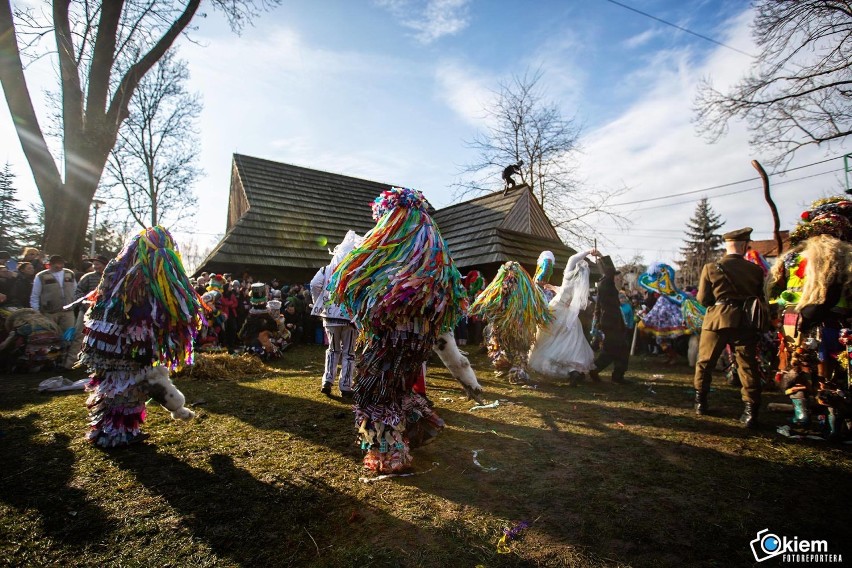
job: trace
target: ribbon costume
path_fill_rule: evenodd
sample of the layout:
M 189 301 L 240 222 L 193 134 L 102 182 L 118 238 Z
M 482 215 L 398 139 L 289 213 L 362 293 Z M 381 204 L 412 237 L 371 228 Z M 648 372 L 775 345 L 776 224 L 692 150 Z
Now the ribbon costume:
M 412 391 L 412 387 L 440 334 L 451 331 L 467 307 L 467 297 L 458 271 L 450 257 L 448 249 L 428 211 L 430 206 L 420 191 L 404 188 L 393 188 L 382 193 L 373 204 L 373 217 L 378 223 L 336 268 L 329 283 L 330 301 L 342 305 L 354 318 L 364 349 L 356 364 L 353 392 L 355 416 L 366 468 L 379 472 L 396 472 L 406 469 L 412 462 L 410 449 L 429 442 L 445 424 L 430 407 L 425 397 Z
M 508 375 L 510 384 L 523 384 L 529 379 L 528 370 L 528 351 L 535 338 L 536 329 L 541 325 L 546 325 L 551 321 L 552 317 L 541 289 L 535 285 L 527 272 L 519 263 L 510 261 L 503 264 L 494 279 L 479 295 L 471 307 L 470 314 L 482 317 L 487 321 L 486 337 L 488 354 L 499 376 Z
M 649 267 L 647 271 L 638 277 L 637 283 L 644 289 L 660 295 L 652 308 L 639 323 L 639 329 L 653 335 L 670 362 L 674 362 L 676 354 L 672 345 L 673 340 L 683 335 L 700 333 L 706 309 L 691 296 L 675 286 L 675 270 L 665 263 L 655 263 Z
M 140 427 L 146 418 L 145 399 L 152 398 L 169 410 L 173 418 L 190 419 L 195 414 L 184 406 L 184 396 L 170 381 L 169 372 L 193 363 L 193 343 L 204 321 L 201 300 L 189 282 L 173 239 L 167 230 L 158 226 L 144 230 L 131 238 L 117 257 L 109 263 L 98 286 L 89 298 L 92 302 L 84 321 L 84 338 L 80 362 L 89 369 L 91 378 L 86 388 L 92 393 L 87 401 L 90 429 L 86 439 L 95 445 L 108 448 L 130 444 L 145 439 Z

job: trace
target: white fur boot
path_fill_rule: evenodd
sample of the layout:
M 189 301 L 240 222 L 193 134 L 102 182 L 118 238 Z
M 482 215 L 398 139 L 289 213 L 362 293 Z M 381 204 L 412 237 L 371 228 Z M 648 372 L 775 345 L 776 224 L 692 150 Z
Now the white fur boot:
M 171 418 L 176 419 L 189 420 L 195 416 L 194 412 L 185 407 L 185 397 L 182 392 L 177 389 L 170 379 L 168 369 L 160 366 L 155 368 L 146 377 L 144 387 L 150 396 L 168 410 L 171 411 Z
M 459 381 L 463 387 L 468 397 L 481 404 L 483 403 L 481 396 L 482 390 L 468 359 L 459 350 L 456 344 L 454 336 L 452 332 L 448 332 L 439 336 L 439 337 L 432 349 L 438 354 L 445 367 L 449 370 L 453 377 Z

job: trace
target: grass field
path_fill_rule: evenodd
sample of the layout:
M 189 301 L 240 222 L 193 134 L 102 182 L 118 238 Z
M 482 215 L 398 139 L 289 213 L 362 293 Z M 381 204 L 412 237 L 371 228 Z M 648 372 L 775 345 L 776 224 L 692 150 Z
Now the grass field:
M 199 415 L 191 422 L 172 421 L 161 407 L 149 405 L 146 444 L 104 452 L 85 443 L 85 393 L 37 394 L 36 385 L 50 375 L 0 376 L 0 564 L 14 566 L 614 566 L 742 566 L 755 564 L 749 545 L 761 528 L 787 537 L 828 540 L 829 551 L 852 559 L 848 536 L 852 465 L 848 448 L 819 442 L 786 440 L 773 432 L 788 416 L 763 411 L 761 431 L 747 432 L 735 421 L 742 410 L 738 392 L 716 379 L 711 397 L 713 416 L 696 418 L 691 408 L 691 369 L 663 366 L 658 359 L 633 358 L 629 375 L 635 384 L 620 386 L 605 382 L 572 388 L 560 383 L 539 383 L 536 388 L 515 388 L 494 377 L 484 355 L 471 355 L 488 403 L 498 399 L 499 407 L 470 412 L 472 404 L 436 360 L 429 368 L 429 394 L 448 426 L 432 445 L 415 450 L 414 476 L 365 483 L 349 405 L 318 392 L 323 355 L 319 345 L 292 349 L 273 368 L 258 364 L 245 375 L 207 379 L 184 377 L 175 380 Z M 496 552 L 502 530 L 523 521 L 531 523 L 505 554 Z M 777 557 L 759 566 L 779 566 Z M 784 400 L 773 392 L 766 402 Z

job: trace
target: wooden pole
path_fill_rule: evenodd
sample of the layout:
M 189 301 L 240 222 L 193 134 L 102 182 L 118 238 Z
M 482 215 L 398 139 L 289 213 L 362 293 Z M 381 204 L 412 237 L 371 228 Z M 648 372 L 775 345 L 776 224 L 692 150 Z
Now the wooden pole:
M 777 247 L 777 253 L 778 257 L 781 257 L 783 250 L 783 241 L 780 234 L 780 223 L 779 214 L 776 206 L 771 197 L 768 176 L 765 170 L 757 160 L 752 160 L 751 164 L 758 172 L 762 180 L 764 189 L 764 196 L 771 210 L 774 224 L 773 231 Z

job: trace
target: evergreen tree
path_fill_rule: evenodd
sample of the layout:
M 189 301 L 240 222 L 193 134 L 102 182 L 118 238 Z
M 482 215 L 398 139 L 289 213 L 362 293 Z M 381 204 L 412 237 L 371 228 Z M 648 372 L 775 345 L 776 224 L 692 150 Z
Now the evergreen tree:
M 17 190 L 14 186 L 15 175 L 12 173 L 10 164 L 6 163 L 0 174 L 0 249 L 10 252 L 13 256 L 19 253 L 24 242 L 29 226 L 29 220 L 26 213 L 18 206 L 19 200 L 16 196 Z
M 697 285 L 703 265 L 718 258 L 723 250 L 723 241 L 719 229 L 725 224 L 720 215 L 714 212 L 706 196 L 698 202 L 694 215 L 687 223 L 685 245 L 680 249 L 684 260 L 680 263 L 679 278 L 681 285 Z

